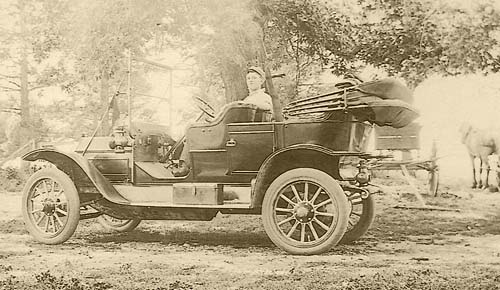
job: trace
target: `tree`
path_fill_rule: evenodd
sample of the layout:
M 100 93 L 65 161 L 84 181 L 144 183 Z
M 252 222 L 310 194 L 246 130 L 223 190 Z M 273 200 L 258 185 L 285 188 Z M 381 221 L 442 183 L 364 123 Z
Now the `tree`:
M 115 0 L 109 1 L 100 0 L 91 2 L 71 1 L 71 9 L 65 22 L 66 24 L 64 47 L 67 55 L 74 60 L 74 72 L 75 78 L 74 85 L 84 85 L 90 92 L 99 92 L 98 113 L 95 118 L 104 116 L 101 134 L 109 134 L 109 127 L 108 116 L 103 114 L 110 101 L 111 86 L 118 87 L 120 83 L 124 86 L 126 82 L 128 52 L 137 57 L 143 56 L 147 51 L 146 44 L 155 37 L 157 31 L 162 29 L 161 24 L 167 10 L 168 1 L 155 0 L 141 1 Z
M 6 12 L 5 19 L 11 24 L 2 29 L 0 51 L 0 61 L 4 68 L 0 74 L 0 91 L 19 96 L 20 112 L 21 118 L 18 130 L 14 130 L 16 134 L 16 140 L 10 140 L 14 147 L 19 145 L 36 136 L 40 135 L 40 126 L 34 126 L 29 97 L 30 92 L 56 83 L 63 72 L 58 65 L 47 65 L 44 61 L 49 57 L 50 53 L 57 45 L 58 39 L 53 38 L 55 17 L 62 9 L 57 0 L 11 0 L 3 3 L 3 11 Z
M 493 37 L 493 33 L 498 31 L 500 27 L 500 12 L 487 2 L 475 4 L 472 9 L 468 10 L 451 6 L 451 4 L 422 1 L 375 0 L 362 2 L 363 15 L 359 25 L 364 37 L 355 57 L 365 62 L 381 68 L 393 75 L 399 75 L 406 79 L 412 86 L 416 86 L 428 76 L 434 73 L 445 75 L 454 75 L 465 73 L 497 71 L 500 66 L 498 55 L 491 54 L 497 48 L 499 39 Z M 378 13 L 378 17 L 371 14 Z
M 493 52 L 498 49 L 498 38 L 494 38 L 492 34 L 498 30 L 500 24 L 499 13 L 494 7 L 486 2 L 478 4 L 471 10 L 460 9 L 432 1 L 408 0 L 390 0 L 344 1 L 340 4 L 317 1 L 273 0 L 260 2 L 260 11 L 270 19 L 268 32 L 271 46 L 276 57 L 286 55 L 297 64 L 297 75 L 301 73 L 302 64 L 319 63 L 329 66 L 336 75 L 368 65 L 372 65 L 382 69 L 391 75 L 404 77 L 411 86 L 415 86 L 432 73 L 450 75 L 479 71 L 496 71 L 500 65 L 498 55 Z
M 198 77 L 203 87 L 208 88 L 207 84 L 213 83 L 213 79 L 220 79 L 224 88 L 225 102 L 243 99 L 247 94 L 245 79 L 246 67 L 250 64 L 258 66 L 263 34 L 260 26 L 254 19 L 255 15 L 252 0 L 234 1 L 229 0 L 215 1 L 206 0 L 202 1 L 188 0 L 173 6 L 173 10 L 169 33 L 180 41 L 176 44 L 183 49 L 187 58 L 194 58 L 199 68 Z

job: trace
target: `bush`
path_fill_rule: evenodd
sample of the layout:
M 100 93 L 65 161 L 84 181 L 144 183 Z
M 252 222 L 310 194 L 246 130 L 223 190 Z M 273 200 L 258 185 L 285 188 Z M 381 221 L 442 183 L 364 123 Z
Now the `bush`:
M 30 174 L 29 169 L 21 169 L 10 167 L 4 169 L 0 168 L 0 191 L 15 192 L 21 191 L 26 181 Z

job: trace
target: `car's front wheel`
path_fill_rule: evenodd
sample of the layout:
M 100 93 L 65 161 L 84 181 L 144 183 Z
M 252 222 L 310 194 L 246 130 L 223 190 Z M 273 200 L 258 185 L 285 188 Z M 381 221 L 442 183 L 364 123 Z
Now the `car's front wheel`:
M 270 239 L 280 248 L 292 254 L 306 255 L 319 254 L 329 250 L 337 244 L 345 233 L 348 221 L 349 205 L 347 198 L 338 183 L 329 175 L 319 170 L 308 168 L 300 168 L 287 171 L 276 178 L 270 185 L 266 192 L 262 206 L 262 215 L 264 227 Z
M 38 241 L 47 244 L 59 244 L 64 242 L 70 238 L 75 231 L 80 219 L 80 202 L 77 190 L 73 182 L 67 174 L 55 168 L 44 168 L 33 174 L 28 180 L 23 190 L 22 205 L 22 212 L 25 225 L 30 234 Z

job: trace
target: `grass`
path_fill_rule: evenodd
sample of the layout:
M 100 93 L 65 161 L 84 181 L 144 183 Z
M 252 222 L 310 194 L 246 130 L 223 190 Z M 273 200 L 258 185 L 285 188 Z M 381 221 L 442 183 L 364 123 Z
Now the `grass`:
M 361 274 L 357 271 L 325 269 L 313 271 L 293 270 L 288 273 L 280 275 L 266 275 L 252 281 L 246 280 L 234 283 L 233 278 L 222 273 L 218 275 L 219 280 L 213 279 L 205 281 L 193 281 L 197 279 L 186 275 L 184 281 L 178 280 L 168 280 L 167 276 L 160 281 L 156 281 L 157 286 L 151 287 L 140 285 L 140 289 L 155 290 L 214 289 L 313 289 L 317 290 L 330 289 L 357 290 L 361 289 L 368 290 L 416 290 L 420 289 L 431 290 L 465 289 L 476 290 L 500 290 L 500 274 L 497 270 L 483 267 L 475 267 L 463 265 L 460 270 L 451 268 L 439 269 L 429 268 L 424 266 L 412 269 L 401 269 L 397 268 L 378 270 Z M 58 276 L 54 275 L 48 270 L 35 275 L 27 281 L 22 281 L 13 276 L 0 281 L 0 289 L 4 290 L 19 289 L 29 290 L 33 289 L 46 290 L 58 289 L 65 290 L 76 290 L 139 289 L 137 285 L 128 285 L 117 281 L 105 282 L 82 278 Z

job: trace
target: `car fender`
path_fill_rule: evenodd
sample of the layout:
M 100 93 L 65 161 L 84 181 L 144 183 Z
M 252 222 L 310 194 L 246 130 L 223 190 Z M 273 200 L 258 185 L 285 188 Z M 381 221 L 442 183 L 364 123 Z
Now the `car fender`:
M 307 167 L 316 168 L 326 172 L 336 179 L 340 179 L 338 168 L 339 156 L 358 156 L 364 154 L 359 152 L 345 151 L 337 151 L 315 144 L 296 144 L 273 152 L 262 164 L 256 177 L 252 187 L 252 207 L 260 207 L 266 190 L 270 183 L 279 175 L 285 171 L 296 168 Z M 306 158 L 315 157 L 307 162 L 300 161 L 300 155 Z M 294 160 L 290 160 L 291 156 Z M 282 165 L 279 163 L 286 163 Z M 296 157 L 298 161 L 295 161 Z
M 22 159 L 28 161 L 35 161 L 40 159 L 45 160 L 55 165 L 59 169 L 69 175 L 75 184 L 92 184 L 104 198 L 114 203 L 121 204 L 129 204 L 129 201 L 119 194 L 110 182 L 99 172 L 97 168 L 81 155 L 69 152 L 64 152 L 51 148 L 44 148 L 31 151 L 21 157 Z

